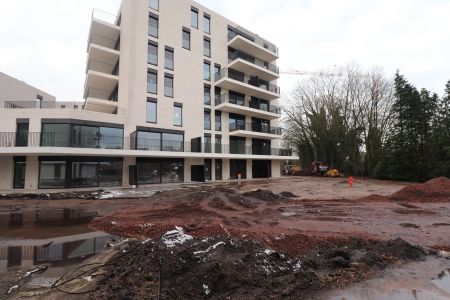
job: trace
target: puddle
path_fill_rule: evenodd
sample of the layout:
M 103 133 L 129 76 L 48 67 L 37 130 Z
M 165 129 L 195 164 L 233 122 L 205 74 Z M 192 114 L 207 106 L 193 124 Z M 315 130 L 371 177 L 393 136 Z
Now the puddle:
M 387 299 L 398 300 L 446 300 L 450 299 L 450 261 L 442 258 L 429 258 L 425 261 L 412 263 L 400 268 L 390 268 L 384 271 L 380 277 L 375 278 L 362 282 L 341 290 L 336 290 L 320 295 L 320 299 L 345 300 L 383 300 Z
M 15 239 L 44 239 L 71 235 L 91 232 L 94 231 L 87 226 L 98 214 L 95 212 L 89 211 L 82 209 L 54 208 L 38 208 L 36 209 L 2 211 L 0 213 L 0 244 L 6 240 Z
M 434 284 L 441 289 L 447 291 L 449 294 L 450 292 L 450 268 L 448 269 L 443 271 L 437 275 L 437 277 L 432 280 L 433 284 Z

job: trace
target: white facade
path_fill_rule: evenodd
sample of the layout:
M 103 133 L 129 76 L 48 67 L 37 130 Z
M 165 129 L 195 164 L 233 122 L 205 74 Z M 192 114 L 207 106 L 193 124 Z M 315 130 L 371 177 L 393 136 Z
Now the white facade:
M 138 177 L 138 184 L 236 179 L 239 175 L 245 178 L 280 177 L 280 161 L 294 158 L 289 151 L 281 149 L 281 129 L 277 127 L 280 114 L 278 103 L 280 92 L 276 84 L 279 77 L 276 65 L 278 50 L 276 46 L 199 4 L 189 0 L 123 0 L 117 17 L 93 14 L 88 40 L 84 103 L 60 103 L 14 109 L 3 103 L 0 109 L 0 123 L 3 133 L 0 139 L 0 164 L 5 167 L 0 180 L 0 189 L 23 188 L 27 189 L 99 186 L 110 184 L 128 186 L 137 182 L 130 182 L 129 169 Z M 55 181 L 43 182 L 44 170 L 54 170 Z M 205 67 L 209 64 L 209 78 L 205 78 Z M 24 130 L 28 125 L 26 142 L 23 138 Z M 121 177 L 116 174 L 121 163 Z M 22 184 L 17 184 L 23 171 Z M 57 166 L 66 163 L 65 168 Z

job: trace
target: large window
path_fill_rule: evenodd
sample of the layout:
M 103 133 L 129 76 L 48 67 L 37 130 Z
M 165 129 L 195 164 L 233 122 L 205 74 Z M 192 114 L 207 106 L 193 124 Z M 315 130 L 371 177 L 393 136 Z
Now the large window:
M 161 151 L 161 133 L 151 132 L 145 132 L 139 131 L 141 132 L 138 132 L 137 147 L 136 146 L 137 150 L 159 151 Z
M 155 70 L 148 70 L 147 79 L 147 92 L 153 94 L 157 94 L 157 71 Z
M 71 143 L 70 136 L 71 129 L 71 124 L 42 124 L 41 142 L 41 146 L 46 147 L 70 147 Z
M 205 85 L 204 88 L 204 104 L 207 105 L 211 105 L 211 87 L 209 85 Z
M 23 189 L 25 188 L 25 184 L 26 164 L 26 157 L 14 157 L 14 173 L 13 188 L 16 189 Z
M 182 126 L 182 106 L 178 104 L 174 104 L 173 119 L 173 125 L 176 126 Z
M 205 33 L 210 34 L 211 32 L 210 20 L 210 16 L 209 16 L 205 14 L 203 20 L 203 24 L 204 28 L 203 28 Z
M 165 52 L 165 68 L 170 70 L 174 70 L 174 50 L 170 48 L 166 47 Z
M 94 159 L 78 157 L 73 157 L 66 160 L 57 160 L 53 161 L 52 158 L 46 159 L 44 158 L 40 163 L 39 188 L 46 188 L 50 189 L 55 188 L 84 187 L 114 186 L 118 186 L 122 184 L 122 175 L 123 171 L 122 160 L 113 158 L 109 159 Z
M 149 6 L 150 8 L 155 10 L 159 10 L 159 0 L 149 0 Z
M 67 147 L 90 148 L 113 149 L 123 149 L 123 129 L 119 128 L 86 125 L 70 124 L 43 124 L 42 129 L 42 136 L 41 145 L 49 147 Z
M 211 130 L 211 113 L 212 112 L 204 110 L 204 129 L 207 130 Z
M 149 25 L 148 27 L 149 35 L 153 37 L 158 38 L 158 30 L 159 24 L 158 17 L 154 15 L 150 15 L 149 18 Z
M 232 91 L 230 91 L 229 94 L 229 101 L 230 103 L 242 106 L 245 106 L 245 96 L 246 95 L 242 94 Z
M 237 137 L 233 137 L 233 135 L 230 139 L 229 146 L 230 144 L 230 154 L 246 154 L 245 138 Z
M 211 153 L 211 136 L 209 135 L 205 135 L 204 138 L 204 153 Z
M 229 114 L 229 131 L 245 130 L 245 116 L 233 114 Z
M 157 151 L 161 151 L 184 152 L 184 134 L 172 133 L 168 133 L 139 131 L 137 132 L 136 149 L 139 150 Z
M 221 131 L 222 129 L 221 115 L 221 111 L 216 111 L 215 114 L 215 130 L 217 131 Z
M 221 67 L 219 64 L 215 64 L 214 67 L 214 80 L 217 81 L 219 79 Z
M 210 62 L 206 61 L 204 61 L 204 80 L 210 81 L 211 79 L 211 73 L 210 66 L 211 66 Z
M 211 43 L 210 39 L 206 38 L 204 38 L 203 45 L 204 52 L 204 56 L 209 57 L 211 57 Z
M 215 138 L 215 153 L 222 153 L 222 137 L 218 135 L 216 135 Z
M 246 179 L 246 171 L 247 167 L 246 160 L 230 160 L 230 179 L 238 179 L 239 177 L 242 179 Z
M 148 99 L 147 101 L 146 110 L 146 121 L 149 123 L 157 123 L 157 103 L 156 101 L 152 99 Z
M 198 10 L 196 8 L 192 8 L 191 11 L 191 26 L 195 28 L 198 28 Z
M 148 46 L 148 64 L 157 65 L 158 65 L 158 45 L 154 43 L 149 43 Z
M 65 177 L 66 175 L 66 161 L 40 161 L 40 165 L 39 188 L 45 189 L 45 188 L 49 189 L 56 188 L 64 188 L 66 183 Z
M 163 145 L 162 146 L 162 151 L 183 152 L 184 150 L 184 136 L 185 135 L 181 134 L 163 133 L 162 136 Z
M 190 37 L 190 31 L 186 29 L 183 29 L 182 34 L 182 47 L 186 49 L 190 50 L 191 46 Z
M 149 184 L 172 183 L 178 183 L 184 181 L 184 159 L 142 159 L 137 160 L 138 170 L 138 180 L 139 184 Z
M 173 75 L 169 74 L 165 74 L 164 79 L 164 95 L 168 97 L 173 97 L 174 95 L 174 90 L 173 86 L 174 84 L 174 80 Z

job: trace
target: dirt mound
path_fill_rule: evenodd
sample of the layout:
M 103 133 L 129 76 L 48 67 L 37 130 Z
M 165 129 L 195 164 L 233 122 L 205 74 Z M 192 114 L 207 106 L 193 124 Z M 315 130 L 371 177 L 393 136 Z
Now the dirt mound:
M 104 271 L 102 277 L 96 283 L 99 289 L 90 299 L 137 299 L 148 298 L 153 299 L 157 297 L 159 273 L 161 270 L 161 299 L 172 299 L 309 299 L 315 293 L 322 290 L 340 287 L 369 277 L 378 270 L 397 260 L 408 261 L 424 258 L 424 252 L 400 239 L 386 242 L 368 241 L 359 239 L 335 240 L 325 241 L 298 258 L 285 253 L 272 250 L 263 243 L 249 240 L 226 237 L 215 237 L 203 239 L 195 238 L 185 233 L 182 228 L 178 227 L 168 232 L 158 242 L 136 243 L 129 248 L 126 255 L 118 254 L 110 260 L 112 267 Z
M 299 197 L 291 192 L 288 191 L 284 191 L 279 194 L 282 196 L 288 198 L 294 198 Z
M 246 198 L 251 198 L 267 202 L 280 202 L 287 199 L 282 195 L 281 195 L 271 192 L 273 191 L 267 190 L 258 189 L 252 191 L 243 193 L 242 196 Z
M 416 202 L 450 202 L 450 179 L 443 177 L 439 177 L 422 184 L 412 184 L 405 187 L 390 196 L 373 195 L 359 199 L 366 201 L 393 201 Z

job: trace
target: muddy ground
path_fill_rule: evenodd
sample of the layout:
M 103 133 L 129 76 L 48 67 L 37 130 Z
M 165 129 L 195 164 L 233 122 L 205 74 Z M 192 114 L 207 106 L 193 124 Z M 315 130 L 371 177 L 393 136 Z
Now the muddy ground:
M 79 208 L 94 211 L 99 215 L 91 224 L 91 228 L 121 236 L 149 240 L 145 243 L 131 242 L 125 252 L 120 252 L 105 266 L 92 273 L 87 287 L 76 284 L 68 287 L 75 291 L 95 290 L 77 297 L 96 299 L 142 298 L 147 295 L 156 296 L 159 285 L 159 262 L 162 257 L 162 277 L 161 292 L 164 299 L 246 299 L 250 298 L 291 299 L 308 299 L 321 292 L 335 288 L 339 289 L 368 278 L 380 276 L 380 272 L 389 266 L 398 266 L 413 261 L 423 260 L 427 254 L 438 257 L 441 250 L 450 250 L 450 182 L 446 179 L 438 179 L 426 185 L 405 187 L 406 183 L 370 180 L 356 180 L 353 189 L 349 188 L 346 179 L 292 177 L 270 181 L 250 182 L 240 185 L 235 184 L 200 186 L 160 192 L 145 198 L 130 198 L 102 200 L 94 199 L 67 199 L 63 201 L 6 199 L 0 201 L 0 210 L 51 207 Z M 63 295 L 53 291 L 55 299 Z

